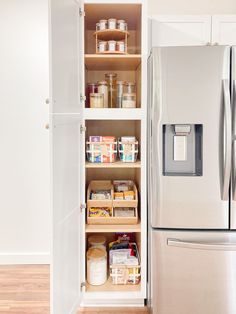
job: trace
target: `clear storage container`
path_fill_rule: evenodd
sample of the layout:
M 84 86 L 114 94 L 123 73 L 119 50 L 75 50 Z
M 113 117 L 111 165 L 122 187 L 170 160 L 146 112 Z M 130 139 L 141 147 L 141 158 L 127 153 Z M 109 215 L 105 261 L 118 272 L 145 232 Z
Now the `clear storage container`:
M 117 94 L 116 101 L 116 107 L 118 108 L 122 108 L 122 99 L 124 91 L 125 83 L 124 81 L 117 81 L 116 84 L 116 96 Z
M 103 19 L 99 21 L 100 30 L 104 30 L 107 29 L 107 20 Z
M 117 74 L 115 73 L 108 73 L 104 75 L 108 84 L 108 107 L 111 108 L 115 108 L 116 106 L 116 82 Z
M 124 53 L 125 53 L 125 42 L 121 41 L 118 41 L 117 44 L 117 51 Z
M 111 19 L 108 19 L 108 29 L 116 29 L 116 22 L 117 20 L 113 18 L 109 18 Z
M 93 247 L 94 249 L 94 247 L 101 248 L 105 250 L 106 250 L 106 237 L 102 235 L 92 235 L 88 237 L 88 244 L 89 248 Z
M 90 108 L 104 108 L 104 95 L 100 93 L 90 93 Z
M 111 52 L 115 52 L 116 50 L 116 41 L 111 40 L 109 41 L 108 42 L 108 51 Z
M 108 108 L 108 86 L 106 81 L 101 81 L 99 82 L 98 83 L 98 93 L 103 94 L 104 98 L 104 108 Z
M 136 94 L 134 93 L 124 93 L 122 99 L 122 108 L 135 108 L 136 106 Z
M 101 53 L 108 51 L 107 50 L 107 42 L 105 41 L 99 41 L 98 46 L 98 52 Z
M 125 20 L 117 20 L 117 27 L 118 29 L 123 31 L 127 30 L 127 23 L 125 23 Z
M 102 285 L 106 282 L 107 278 L 107 252 L 102 248 L 94 247 L 92 247 L 88 249 L 87 254 L 87 280 L 90 285 Z
M 90 94 L 93 93 L 97 93 L 98 91 L 98 87 L 96 83 L 87 83 L 86 96 L 86 107 L 89 108 L 90 106 Z

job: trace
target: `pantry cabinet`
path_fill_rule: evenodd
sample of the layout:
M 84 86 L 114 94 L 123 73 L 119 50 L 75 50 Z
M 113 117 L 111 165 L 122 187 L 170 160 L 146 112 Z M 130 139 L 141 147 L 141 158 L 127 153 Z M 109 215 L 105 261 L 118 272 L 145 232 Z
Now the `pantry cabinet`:
M 212 42 L 213 44 L 224 45 L 236 45 L 236 15 L 213 15 L 212 18 Z
M 147 51 L 146 2 L 141 0 L 121 0 L 117 1 L 107 0 L 89 0 L 85 1 L 65 0 L 50 0 L 50 128 L 51 148 L 53 228 L 52 245 L 51 306 L 53 314 L 66 314 L 75 313 L 80 306 L 144 306 L 146 296 L 147 248 L 146 150 L 147 68 Z M 140 257 L 141 280 L 139 284 L 131 285 L 114 285 L 109 277 L 105 284 L 96 286 L 88 284 L 86 273 L 86 254 L 88 247 L 88 236 L 95 234 L 101 234 L 105 236 L 108 242 L 113 241 L 117 232 L 133 233 Z M 87 190 L 90 182 L 95 180 L 132 180 L 137 187 L 138 203 L 138 222 L 123 224 L 88 224 Z M 87 107 L 86 87 L 89 82 L 95 82 L 104 80 L 104 74 L 113 72 L 117 74 L 117 80 L 134 82 L 136 86 L 136 108 L 91 108 Z M 91 136 L 113 136 L 117 139 L 125 136 L 134 137 L 138 142 L 138 159 L 134 162 L 123 162 L 117 157 L 116 161 L 111 163 L 97 163 L 89 162 L 86 157 L 86 142 Z M 129 35 L 127 49 L 127 53 L 96 53 L 96 39 L 94 34 L 98 20 L 110 18 L 122 19 L 127 22 Z

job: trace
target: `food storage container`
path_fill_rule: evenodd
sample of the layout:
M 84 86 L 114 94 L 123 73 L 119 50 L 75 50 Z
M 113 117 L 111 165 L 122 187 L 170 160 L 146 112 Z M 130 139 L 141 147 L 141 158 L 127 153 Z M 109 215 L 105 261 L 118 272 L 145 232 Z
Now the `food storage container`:
M 103 108 L 104 106 L 104 95 L 100 93 L 90 93 L 90 108 Z
M 94 248 L 95 247 L 101 248 L 105 250 L 106 250 L 106 237 L 102 235 L 92 235 L 88 237 L 88 244 L 89 248 L 92 247 Z
M 116 82 L 117 74 L 115 73 L 108 73 L 104 75 L 108 84 L 108 107 L 111 108 L 115 108 L 116 106 Z
M 124 91 L 125 83 L 125 81 L 117 81 L 116 84 L 116 96 L 117 94 L 116 101 L 116 107 L 118 108 L 122 108 L 122 99 Z
M 96 31 L 99 31 L 100 29 L 100 23 L 96 23 Z
M 109 41 L 108 42 L 108 51 L 111 52 L 115 52 L 116 50 L 116 41 L 111 40 Z
M 98 84 L 98 93 L 103 94 L 104 98 L 104 108 L 108 108 L 108 85 L 106 81 L 99 81 Z
M 136 84 L 133 82 L 126 82 L 126 92 L 130 94 L 137 92 L 136 91 Z
M 136 106 L 136 94 L 134 93 L 124 93 L 122 99 L 122 108 L 135 108 Z
M 116 29 L 116 19 L 112 18 L 108 19 L 108 29 Z
M 102 20 L 99 21 L 100 29 L 100 30 L 104 30 L 107 29 L 107 20 L 102 19 Z
M 117 154 L 117 142 L 114 136 L 101 136 L 99 141 L 92 140 L 93 136 L 90 136 L 90 140 L 86 142 L 86 149 L 87 159 L 89 162 L 96 163 L 108 163 L 115 162 Z
M 124 53 L 125 51 L 125 42 L 121 41 L 118 41 L 117 44 L 117 51 Z
M 107 51 L 107 42 L 105 41 L 99 41 L 98 46 L 98 51 L 99 53 L 103 53 L 103 52 Z
M 104 284 L 106 282 L 107 278 L 107 252 L 102 248 L 94 247 L 92 247 L 88 249 L 87 254 L 87 280 L 90 285 L 95 285 L 95 286 Z
M 90 106 L 90 94 L 93 93 L 97 93 L 98 91 L 98 87 L 96 83 L 87 83 L 86 96 L 86 107 L 89 108 Z
M 117 28 L 120 30 L 125 31 L 126 29 L 127 23 L 126 25 L 125 20 L 117 20 Z
M 136 162 L 138 154 L 138 141 L 136 141 L 135 137 L 126 137 L 124 136 L 119 139 L 118 145 L 119 157 L 122 162 Z

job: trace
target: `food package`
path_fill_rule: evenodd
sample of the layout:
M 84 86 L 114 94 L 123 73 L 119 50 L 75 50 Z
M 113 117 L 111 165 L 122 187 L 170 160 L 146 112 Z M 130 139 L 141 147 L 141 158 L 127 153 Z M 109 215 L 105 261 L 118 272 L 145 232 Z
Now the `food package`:
M 99 218 L 104 217 L 111 217 L 112 215 L 112 209 L 108 207 L 91 207 L 89 210 L 89 217 L 94 217 L 98 218 L 99 216 Z

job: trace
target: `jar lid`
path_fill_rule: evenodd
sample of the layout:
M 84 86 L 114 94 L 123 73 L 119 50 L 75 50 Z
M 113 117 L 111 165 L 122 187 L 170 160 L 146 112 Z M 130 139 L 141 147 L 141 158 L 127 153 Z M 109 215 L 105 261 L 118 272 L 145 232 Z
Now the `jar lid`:
M 127 83 L 124 81 L 117 81 L 116 84 L 119 85 L 123 85 Z
M 107 256 L 107 254 L 105 250 L 101 248 L 95 248 L 97 247 L 93 248 L 94 247 L 90 248 L 89 248 L 87 252 L 87 258 L 90 259 L 88 258 L 94 259 L 98 259 L 103 258 Z
M 98 83 L 88 82 L 87 85 L 91 85 L 96 86 L 97 84 Z
M 136 93 L 123 93 L 123 96 L 127 96 L 125 97 L 129 96 L 134 97 L 135 96 L 136 98 Z
M 135 82 L 126 82 L 126 85 L 136 85 Z
M 101 244 L 105 244 L 106 240 L 106 237 L 102 235 L 92 235 L 88 237 L 88 243 L 91 244 L 97 244 L 95 245 Z
M 117 41 L 117 44 L 125 44 L 125 42 L 123 41 Z
M 101 93 L 90 93 L 90 96 L 95 97 L 103 97 L 103 94 Z
M 99 41 L 99 45 L 102 44 L 107 44 L 107 42 L 105 41 Z
M 105 77 L 117 77 L 117 74 L 115 73 L 107 73 L 106 72 Z
M 101 85 L 107 85 L 107 81 L 98 81 L 97 85 L 98 84 Z
M 125 23 L 125 20 L 117 20 L 117 23 Z
M 112 40 L 109 40 L 108 43 L 112 43 L 116 44 L 116 41 Z
M 107 20 L 103 19 L 102 19 L 98 21 L 100 22 L 98 23 L 104 23 L 105 22 L 106 24 Z
M 108 19 L 108 22 L 112 22 L 115 21 L 116 23 L 116 19 L 115 18 L 112 18 Z

